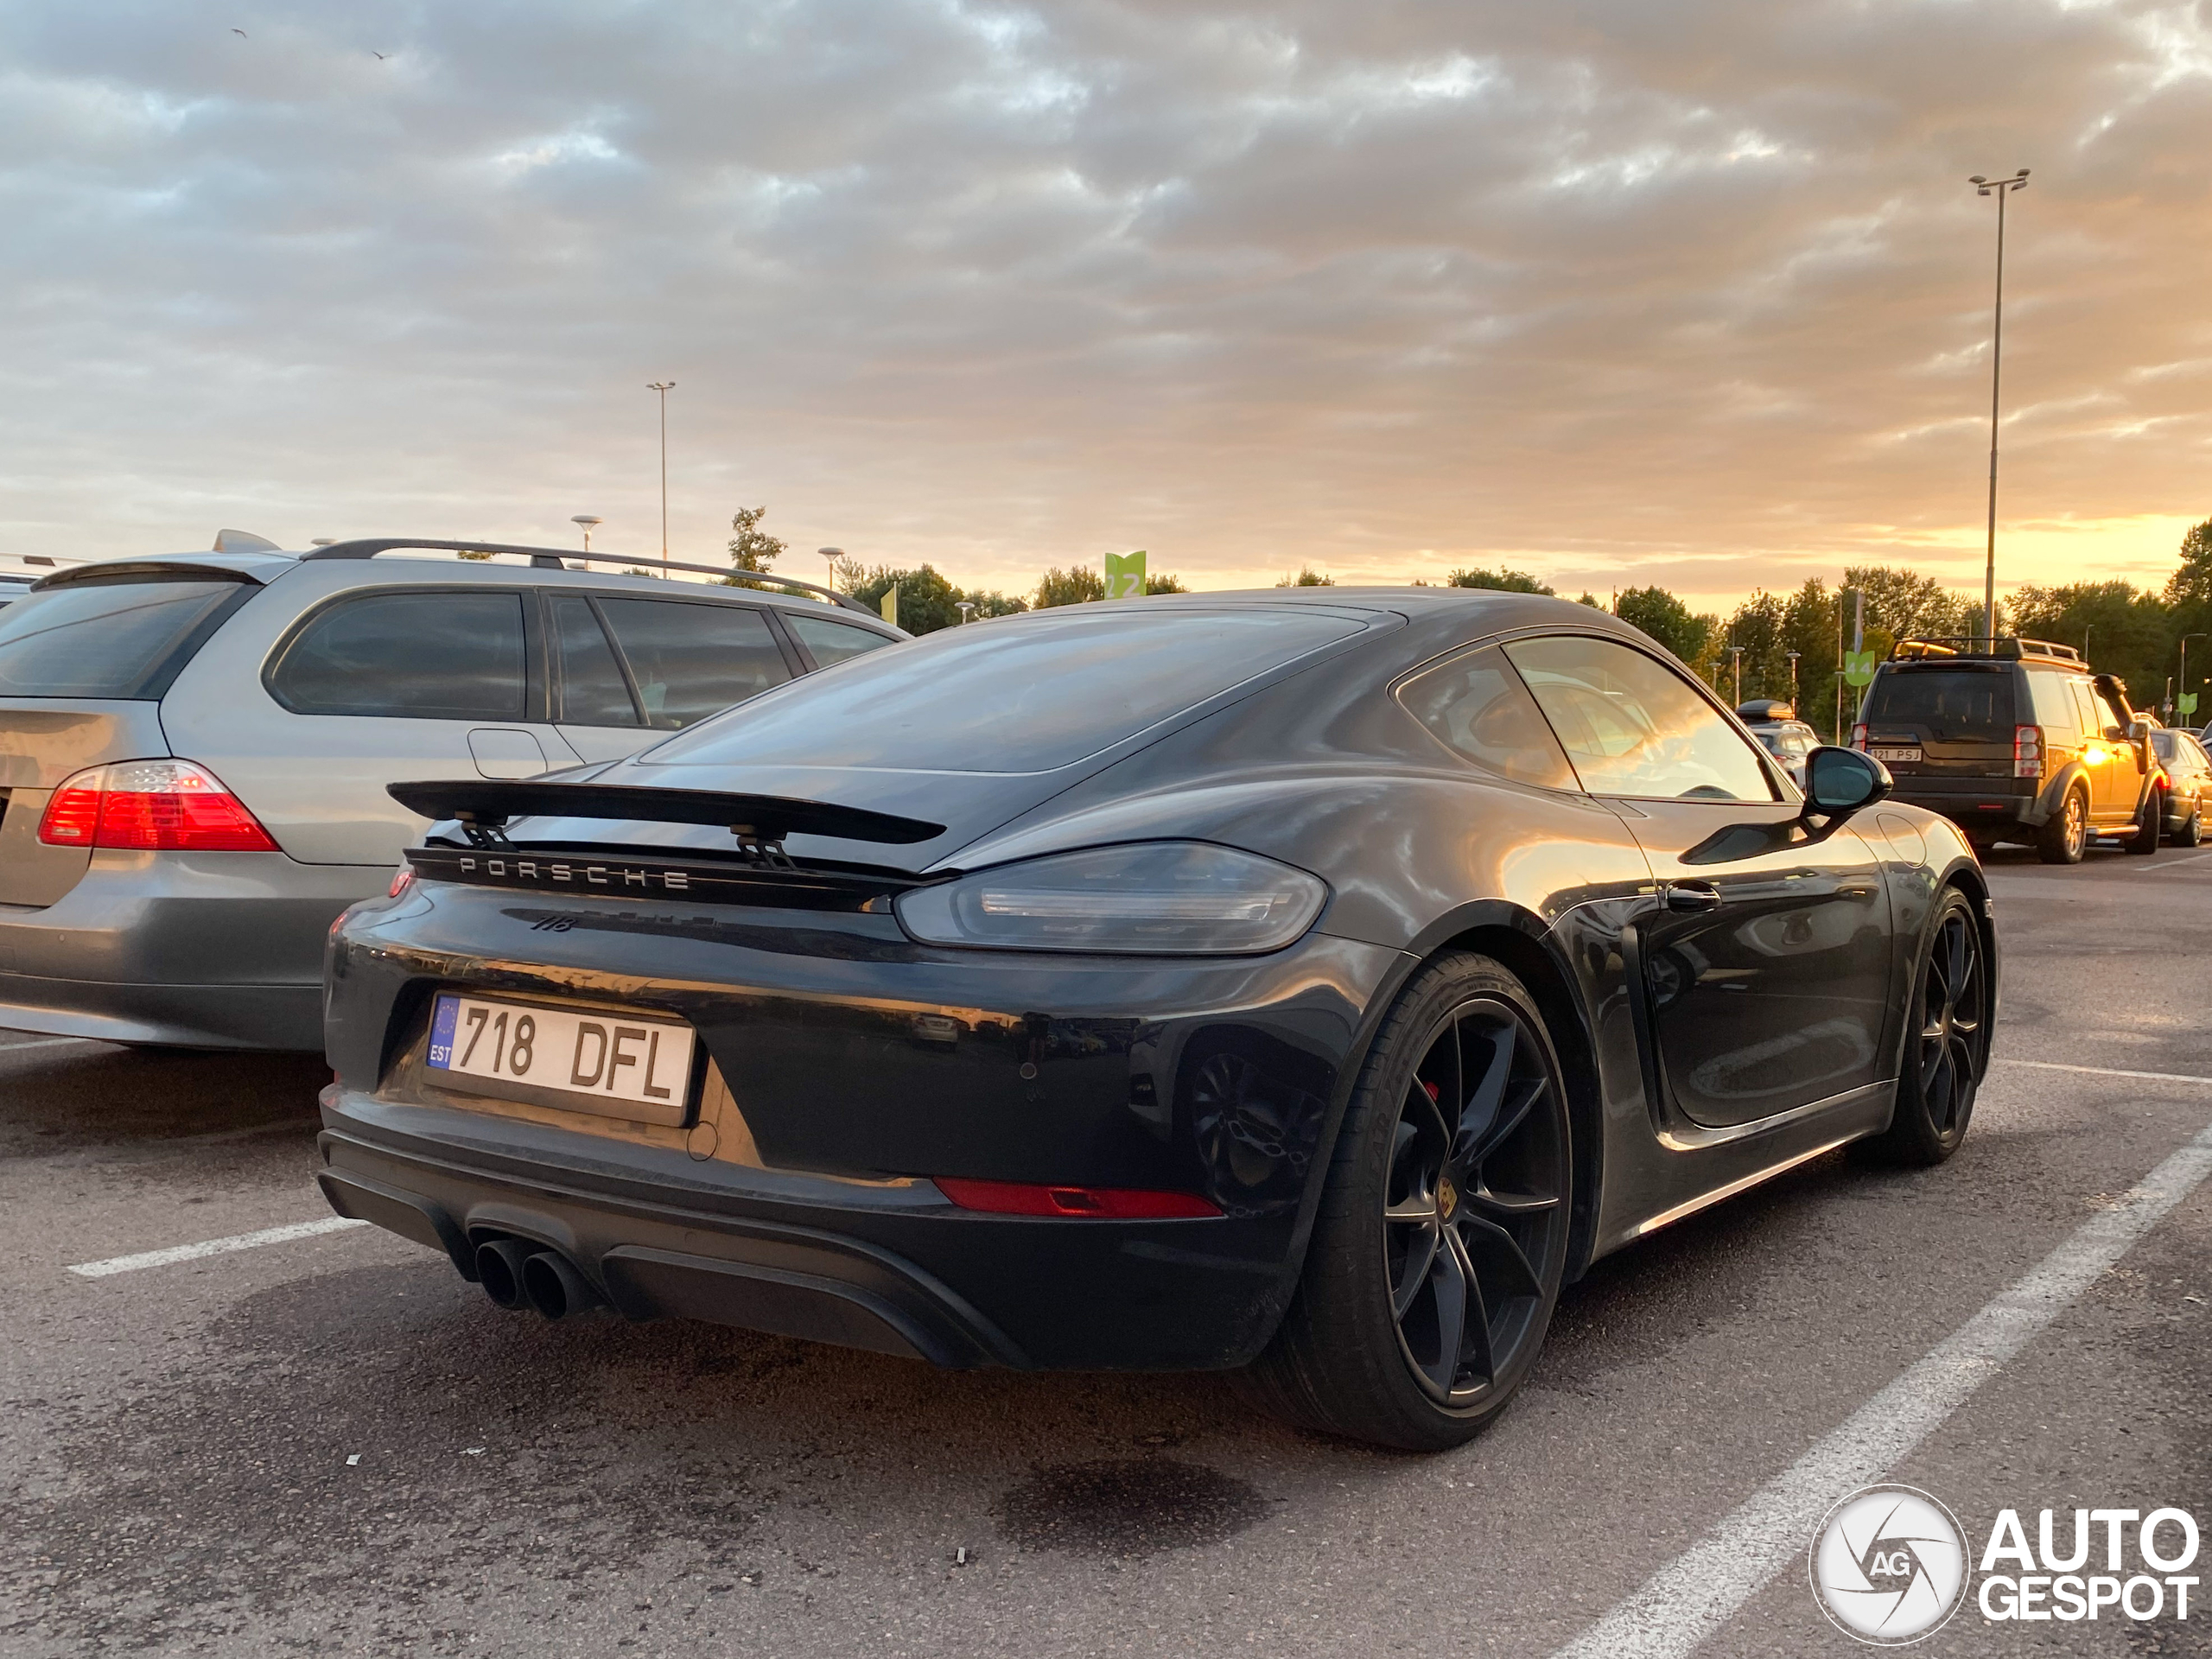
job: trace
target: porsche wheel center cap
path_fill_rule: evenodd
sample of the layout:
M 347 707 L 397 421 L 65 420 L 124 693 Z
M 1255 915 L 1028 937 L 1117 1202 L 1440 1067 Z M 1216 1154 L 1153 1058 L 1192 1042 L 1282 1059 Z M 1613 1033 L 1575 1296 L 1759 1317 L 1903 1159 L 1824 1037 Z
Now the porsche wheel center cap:
M 1440 1175 L 1439 1187 L 1439 1211 L 1441 1217 L 1447 1220 L 1454 1214 L 1459 1200 L 1459 1196 L 1449 1177 Z

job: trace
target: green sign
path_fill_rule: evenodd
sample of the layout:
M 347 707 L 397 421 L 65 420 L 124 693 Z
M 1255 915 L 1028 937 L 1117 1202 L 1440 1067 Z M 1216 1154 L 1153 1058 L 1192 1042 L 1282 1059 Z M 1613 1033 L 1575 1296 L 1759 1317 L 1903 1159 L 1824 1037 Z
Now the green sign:
M 1862 687 L 1869 684 L 1874 677 L 1876 664 L 1876 652 L 1845 652 L 1843 675 L 1847 683 L 1855 687 Z
M 1147 569 L 1147 552 L 1141 550 L 1125 555 L 1106 555 L 1104 562 L 1106 598 L 1112 599 L 1141 596 L 1146 593 Z
M 2194 715 L 2198 705 L 2198 694 L 2194 692 L 2184 692 L 2177 697 L 2177 708 L 2179 714 L 2185 717 Z

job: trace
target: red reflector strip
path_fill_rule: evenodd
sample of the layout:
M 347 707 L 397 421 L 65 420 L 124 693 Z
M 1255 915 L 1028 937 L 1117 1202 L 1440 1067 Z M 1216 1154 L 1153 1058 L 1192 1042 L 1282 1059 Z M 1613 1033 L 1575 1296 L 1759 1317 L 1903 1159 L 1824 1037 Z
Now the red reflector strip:
M 1218 1217 L 1221 1209 L 1198 1195 L 1166 1191 L 1027 1184 L 939 1177 L 934 1183 L 955 1205 L 965 1210 L 999 1214 L 1081 1218 L 1144 1219 Z
M 99 816 L 101 795 L 98 789 L 65 788 L 57 791 L 50 799 L 39 825 L 38 838 L 48 844 L 91 847 L 93 843 Z

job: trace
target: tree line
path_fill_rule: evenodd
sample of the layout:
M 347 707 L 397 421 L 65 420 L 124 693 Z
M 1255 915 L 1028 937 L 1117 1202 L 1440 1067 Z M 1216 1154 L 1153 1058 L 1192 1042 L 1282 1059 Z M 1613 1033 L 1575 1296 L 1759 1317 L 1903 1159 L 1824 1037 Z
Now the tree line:
M 1979 637 L 1984 624 L 1980 594 L 1945 588 L 1936 578 L 1904 568 L 1848 566 L 1835 588 L 1815 577 L 1788 594 L 1756 590 L 1729 615 L 1700 612 L 1658 585 L 1621 589 L 1610 608 L 1676 655 L 1728 700 L 1789 699 L 1807 722 L 1834 739 L 1841 669 L 1863 595 L 1864 647 L 1879 658 L 1906 637 Z M 2202 690 L 2212 674 L 2212 518 L 2183 536 L 2178 568 L 2161 590 L 2139 589 L 2125 581 L 2021 587 L 1999 606 L 1998 631 L 2083 648 L 2094 669 L 2120 676 L 2138 708 L 2168 709 L 2170 697 Z M 977 619 L 1104 599 L 1104 577 L 1092 568 L 1049 569 L 1028 594 L 962 588 L 926 563 L 911 569 L 846 561 L 835 567 L 836 587 L 874 607 L 897 585 L 900 626 L 917 635 L 962 622 L 962 604 Z M 760 526 L 766 507 L 739 510 L 728 552 L 736 569 L 766 574 L 787 545 Z M 1504 567 L 1452 569 L 1441 586 L 1554 595 L 1557 590 L 1529 573 Z M 1277 587 L 1334 586 L 1334 578 L 1306 564 Z M 1149 594 L 1189 592 L 1174 575 L 1147 575 Z M 2201 725 L 2212 717 L 2212 697 L 2191 717 L 2169 714 L 2173 722 Z M 1859 694 L 1846 686 L 1840 699 L 1844 726 L 1848 727 Z M 2180 645 L 2185 637 L 2198 654 L 2180 685 Z M 1578 602 L 1603 610 L 1605 603 L 1586 590 Z

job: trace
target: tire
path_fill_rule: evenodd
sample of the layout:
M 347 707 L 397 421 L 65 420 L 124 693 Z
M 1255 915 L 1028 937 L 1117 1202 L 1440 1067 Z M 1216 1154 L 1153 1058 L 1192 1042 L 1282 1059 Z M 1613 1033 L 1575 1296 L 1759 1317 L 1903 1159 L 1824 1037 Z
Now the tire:
M 2189 817 L 2173 836 L 2176 847 L 2192 849 L 2198 847 L 2202 841 L 2202 805 L 2200 802 L 2194 805 Z
M 2165 813 L 2165 804 L 2163 791 L 2154 789 L 2147 791 L 2136 817 L 2134 833 L 2126 839 L 2124 849 L 2127 853 L 2143 855 L 2154 855 L 2161 846 Z
M 1521 982 L 1491 958 L 1454 952 L 1429 965 L 1402 991 L 1376 1036 L 1348 1108 L 1326 1179 L 1300 1286 L 1271 1344 L 1238 1379 L 1243 1393 L 1270 1413 L 1319 1431 L 1410 1451 L 1439 1452 L 1464 1443 L 1497 1417 L 1529 1371 L 1548 1328 L 1562 1281 L 1573 1204 L 1571 1127 L 1563 1077 L 1541 1014 Z
M 1908 1035 L 1891 1126 L 1866 1148 L 1880 1161 L 1905 1166 L 1931 1166 L 1945 1161 L 1957 1151 L 1969 1124 L 1980 1082 L 1986 1070 L 1992 1034 L 1992 1005 L 1986 951 L 1971 899 L 1952 887 L 1941 902 L 1929 946 L 1923 951 L 1908 1011 Z
M 2061 807 L 2038 830 L 2035 842 L 2041 861 L 2049 864 L 2079 864 L 2089 842 L 2087 794 L 2079 786 L 2070 788 Z

